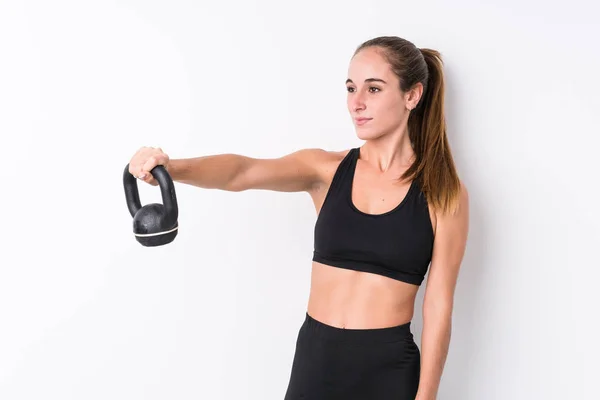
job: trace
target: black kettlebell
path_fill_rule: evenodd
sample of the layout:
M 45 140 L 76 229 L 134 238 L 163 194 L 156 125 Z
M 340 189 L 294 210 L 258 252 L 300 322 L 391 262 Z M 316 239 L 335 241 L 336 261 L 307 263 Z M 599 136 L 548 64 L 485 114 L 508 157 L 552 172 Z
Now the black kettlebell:
M 178 234 L 178 209 L 176 195 L 173 181 L 167 171 L 162 165 L 158 165 L 150 171 L 152 175 L 158 182 L 161 190 L 162 198 L 164 204 L 153 203 L 141 206 L 136 178 L 129 171 L 129 164 L 127 164 L 124 171 L 123 178 L 124 187 L 127 204 L 130 213 L 133 218 L 133 232 L 138 242 L 147 247 L 159 246 L 172 242 Z

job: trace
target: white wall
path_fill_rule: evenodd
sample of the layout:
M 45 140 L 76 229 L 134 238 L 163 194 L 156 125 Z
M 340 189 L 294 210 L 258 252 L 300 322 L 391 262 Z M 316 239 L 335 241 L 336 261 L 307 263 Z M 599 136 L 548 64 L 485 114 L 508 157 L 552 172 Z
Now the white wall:
M 589 2 L 498 1 L 487 5 L 470 1 L 437 2 L 357 1 L 252 2 L 134 1 L 15 1 L 0 2 L 0 100 L 2 232 L 0 258 L 0 399 L 282 399 L 287 385 L 296 336 L 306 310 L 315 213 L 308 195 L 256 191 L 233 193 L 203 190 L 176 183 L 180 212 L 180 234 L 172 244 L 150 250 L 135 242 L 121 182 L 124 165 L 141 145 L 160 146 L 173 158 L 228 152 L 271 158 L 308 146 L 340 151 L 359 144 L 345 107 L 345 82 L 348 63 L 356 45 L 378 35 L 397 35 L 442 52 L 446 66 L 448 132 L 459 171 L 471 194 L 470 236 L 456 294 L 452 342 L 440 390 L 440 399 L 595 399 L 600 351 L 597 310 L 599 269 L 598 158 L 599 68 L 597 6 Z M 413 330 L 420 345 L 423 286 L 419 293 Z M 140 186 L 142 203 L 161 201 L 157 187 Z

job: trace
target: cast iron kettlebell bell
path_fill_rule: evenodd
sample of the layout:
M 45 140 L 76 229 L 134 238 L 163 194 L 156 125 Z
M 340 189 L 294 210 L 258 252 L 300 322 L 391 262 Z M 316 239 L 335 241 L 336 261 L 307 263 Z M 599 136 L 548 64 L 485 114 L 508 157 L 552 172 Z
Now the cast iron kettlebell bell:
M 158 182 L 161 190 L 163 204 L 153 203 L 141 206 L 136 178 L 129 171 L 129 164 L 127 164 L 124 171 L 123 178 L 124 187 L 127 204 L 130 213 L 133 218 L 133 232 L 138 242 L 147 247 L 159 246 L 172 242 L 178 234 L 178 209 L 176 195 L 173 181 L 165 168 L 161 164 L 154 167 L 150 172 Z

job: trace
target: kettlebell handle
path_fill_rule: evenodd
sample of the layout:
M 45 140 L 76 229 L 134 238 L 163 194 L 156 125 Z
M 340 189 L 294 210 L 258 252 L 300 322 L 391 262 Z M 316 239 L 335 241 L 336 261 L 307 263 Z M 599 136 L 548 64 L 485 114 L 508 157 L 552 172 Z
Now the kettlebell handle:
M 173 181 L 165 168 L 161 165 L 156 165 L 150 172 L 154 178 L 158 181 L 161 192 L 163 205 L 166 211 L 166 217 L 169 225 L 175 225 L 178 218 L 178 209 L 175 190 Z M 124 169 L 123 180 L 126 199 L 128 209 L 132 217 L 135 217 L 136 213 L 142 208 L 140 200 L 136 177 L 129 172 L 129 162 Z

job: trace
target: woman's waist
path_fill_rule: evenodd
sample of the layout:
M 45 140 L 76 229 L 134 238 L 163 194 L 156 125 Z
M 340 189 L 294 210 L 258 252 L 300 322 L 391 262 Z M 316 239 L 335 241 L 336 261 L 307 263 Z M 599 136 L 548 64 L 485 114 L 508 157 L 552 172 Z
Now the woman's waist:
M 343 342 L 358 344 L 367 344 L 372 345 L 379 342 L 384 343 L 396 343 L 403 342 L 403 345 L 415 345 L 414 338 L 412 333 L 410 321 L 400 324 L 379 327 L 359 326 L 354 328 L 332 325 L 326 321 L 325 322 L 307 312 L 305 320 L 300 330 L 300 334 L 299 341 L 309 340 L 315 345 L 315 340 L 333 341 L 338 343 Z M 376 347 L 369 346 L 368 350 L 369 356 L 370 360 Z M 353 353 L 357 348 L 353 346 L 352 351 Z M 394 349 L 386 349 L 386 353 Z
M 338 281 L 330 280 L 321 282 L 317 279 L 312 280 L 307 312 L 314 318 L 329 325 L 351 329 L 365 329 L 395 326 L 411 321 L 414 313 L 415 293 L 409 288 L 401 289 L 375 285 L 371 283 L 358 281 L 352 282 L 342 278 Z
M 348 304 L 344 304 L 340 302 L 330 301 L 324 301 L 316 296 L 310 296 L 308 304 L 307 311 L 312 317 L 322 322 L 335 327 L 350 329 L 370 329 L 391 327 L 404 324 L 411 321 L 414 313 L 414 307 L 407 307 L 400 309 L 393 307 L 377 307 L 372 304 L 357 304 L 356 300 Z

